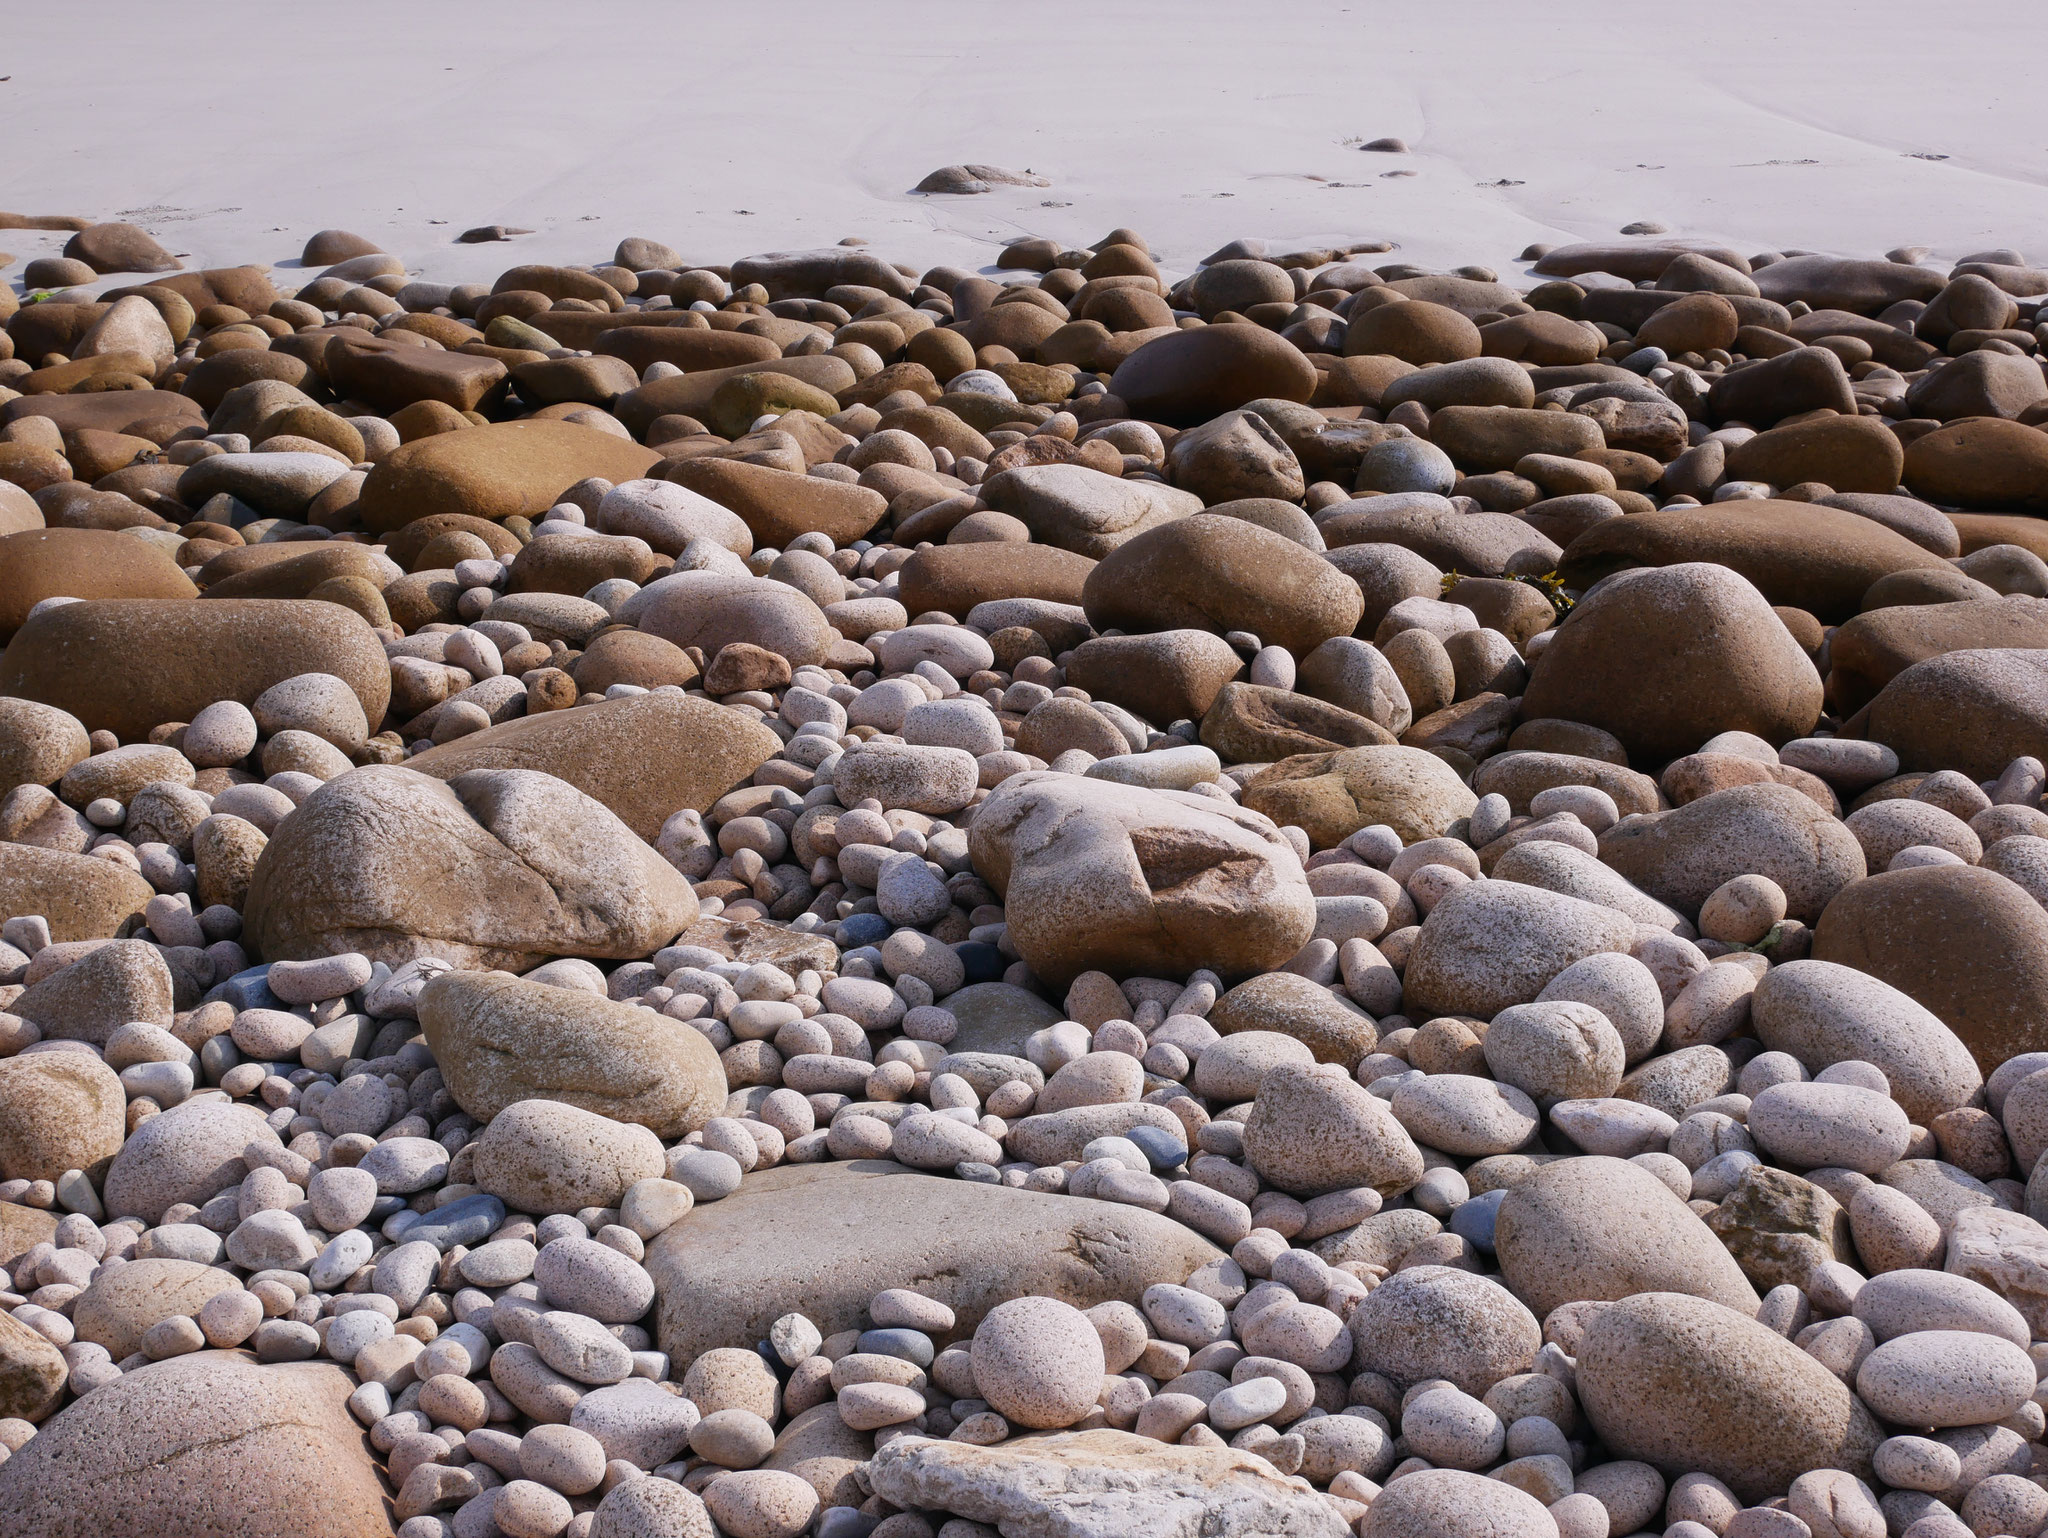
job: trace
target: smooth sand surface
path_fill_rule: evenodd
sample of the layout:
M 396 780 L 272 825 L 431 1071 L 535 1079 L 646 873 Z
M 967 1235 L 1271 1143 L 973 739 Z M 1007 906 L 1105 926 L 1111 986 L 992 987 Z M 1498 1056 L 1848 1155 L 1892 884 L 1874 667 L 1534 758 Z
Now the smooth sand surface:
M 942 0 L 714 5 L 681 0 L 361 0 L 346 7 L 219 0 L 76 0 L 10 17 L 1 67 L 10 210 L 132 219 L 194 266 L 259 261 L 293 266 L 307 234 L 332 225 L 367 235 L 439 281 L 486 279 L 519 262 L 603 262 L 623 235 L 649 235 L 706 262 L 863 236 L 894 261 L 988 265 L 1004 238 L 1035 233 L 1086 244 L 1127 223 L 1177 272 L 1234 236 L 1260 237 L 1278 251 L 1384 237 L 1402 262 L 1513 264 L 1526 243 L 1608 238 L 1638 219 L 1749 251 L 1790 247 L 1866 255 L 1921 242 L 1945 259 L 2006 243 L 2048 260 L 2048 130 L 2026 61 L 2048 40 L 2048 13 L 2022 0 L 1978 0 L 1952 9 L 1894 0 L 1722 0 L 1713 6 L 1569 7 L 1514 0 L 1317 0 L 1286 6 L 1159 0 L 1031 7 Z M 950 198 L 909 192 L 929 170 L 959 161 L 1033 169 L 1053 185 Z M 0 230 L 15 263 L 60 249 L 65 236 Z M 455 246 L 455 234 L 488 223 L 533 229 L 511 243 Z M 1387 134 L 1407 139 L 1412 154 L 1360 153 L 1356 144 Z

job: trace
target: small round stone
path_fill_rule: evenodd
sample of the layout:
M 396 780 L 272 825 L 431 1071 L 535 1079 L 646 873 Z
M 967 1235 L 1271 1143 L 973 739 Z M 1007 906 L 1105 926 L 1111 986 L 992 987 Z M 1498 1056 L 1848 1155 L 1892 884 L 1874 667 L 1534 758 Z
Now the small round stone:
M 1080 1420 L 1094 1408 L 1106 1369 L 1101 1339 L 1085 1313 L 1051 1297 L 1025 1297 L 1004 1302 L 989 1312 L 976 1330 L 971 1348 L 975 1380 L 988 1404 L 1012 1423 L 1038 1429 L 1059 1429 Z

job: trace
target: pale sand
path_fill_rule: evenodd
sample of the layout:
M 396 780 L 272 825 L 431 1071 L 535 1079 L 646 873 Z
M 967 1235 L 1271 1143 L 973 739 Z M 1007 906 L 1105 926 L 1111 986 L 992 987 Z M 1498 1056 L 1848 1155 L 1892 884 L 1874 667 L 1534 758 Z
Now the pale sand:
M 1513 266 L 1527 242 L 1609 238 L 1635 219 L 1753 251 L 1791 246 L 1867 255 L 1919 241 L 1946 259 L 1999 243 L 2048 260 L 2048 135 L 2025 61 L 2048 37 L 2038 5 L 1988 0 L 1946 10 L 1897 0 L 1724 0 L 1711 6 L 1565 7 L 1501 0 L 1261 4 L 1119 0 L 1097 6 L 783 0 L 762 4 L 499 0 L 362 0 L 350 5 L 76 0 L 10 17 L 0 97 L 8 144 L 7 208 L 133 219 L 195 266 L 260 260 L 292 266 L 308 233 L 336 225 L 374 239 L 434 280 L 483 280 L 518 262 L 604 262 L 621 236 L 650 235 L 703 262 L 864 236 L 893 261 L 986 266 L 1004 238 L 1029 232 L 1084 244 L 1125 223 L 1144 233 L 1169 270 L 1184 271 L 1226 239 L 1253 235 L 1280 251 L 1378 237 L 1397 243 L 1392 260 Z M 907 191 L 936 166 L 964 160 L 1037 170 L 1053 187 L 922 198 Z M 59 250 L 65 236 L 0 230 L 0 246 L 22 259 Z M 490 223 L 536 230 L 512 243 L 456 247 L 457 232 Z M 1410 141 L 1409 156 L 1360 153 L 1352 144 L 1387 134 Z

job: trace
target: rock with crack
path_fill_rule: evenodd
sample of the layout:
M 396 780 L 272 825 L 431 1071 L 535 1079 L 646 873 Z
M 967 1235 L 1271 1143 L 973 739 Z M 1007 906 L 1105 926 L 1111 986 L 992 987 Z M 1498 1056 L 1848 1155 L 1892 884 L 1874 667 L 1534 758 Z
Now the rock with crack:
M 1280 1476 L 1263 1457 L 1229 1448 L 1168 1445 L 1130 1433 L 1102 1429 L 1016 1438 L 991 1448 L 905 1435 L 879 1450 L 868 1471 L 875 1493 L 896 1506 L 938 1511 L 994 1525 L 1005 1538 L 1273 1538 L 1342 1538 L 1348 1528 L 1336 1509 L 1302 1480 Z
M 1108 1300 L 1136 1301 L 1153 1283 L 1178 1283 L 1220 1252 L 1171 1218 L 1138 1207 L 929 1176 L 888 1161 L 783 1166 L 749 1176 L 733 1196 L 694 1208 L 650 1247 L 646 1263 L 656 1282 L 659 1347 L 681 1362 L 717 1347 L 751 1347 L 783 1313 L 801 1311 L 826 1333 L 863 1328 L 869 1300 L 886 1287 L 910 1287 L 951 1307 L 963 1335 L 995 1304 L 1022 1295 L 1053 1296 L 1083 1309 Z

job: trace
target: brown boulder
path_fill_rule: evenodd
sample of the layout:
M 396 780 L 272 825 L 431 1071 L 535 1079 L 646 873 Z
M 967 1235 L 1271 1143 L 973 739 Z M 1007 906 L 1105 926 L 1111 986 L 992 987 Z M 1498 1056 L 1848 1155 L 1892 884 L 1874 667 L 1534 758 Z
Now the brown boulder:
M 1755 271 L 1753 277 L 1761 296 L 1786 305 L 1801 300 L 1816 310 L 1832 308 L 1873 315 L 1901 300 L 1931 301 L 1945 285 L 1943 277 L 1928 268 L 1881 260 L 1846 258 L 1816 254 L 1786 258 Z
M 209 704 L 230 698 L 250 705 L 263 691 L 287 678 L 310 672 L 331 673 L 349 683 L 371 724 L 381 719 L 389 699 L 390 673 L 380 640 L 358 614 L 335 604 L 281 600 L 186 600 L 110 599 L 70 604 L 42 613 L 22 628 L 0 657 L 0 691 L 65 708 L 89 729 L 108 729 L 125 741 L 142 740 L 158 724 L 189 721 Z
M 2048 756 L 2048 649 L 2010 650 L 1951 650 L 1903 668 L 1871 700 L 1862 734 L 1893 749 L 1907 771 L 1960 770 L 1979 780 L 1995 778 L 2016 756 Z
M 1761 429 L 1787 417 L 1822 408 L 1852 415 L 1856 408 L 1855 396 L 1842 362 L 1831 350 L 1818 347 L 1801 347 L 1773 358 L 1757 361 L 1717 377 L 1709 392 L 1708 409 L 1715 420 L 1738 420 Z
M 1159 723 L 1202 719 L 1223 687 L 1243 674 L 1245 662 L 1223 638 L 1206 630 L 1180 629 L 1142 635 L 1095 638 L 1075 649 L 1066 667 L 1066 681 L 1097 698 L 1130 710 L 1146 721 Z
M 1261 327 L 1248 324 L 1222 324 L 1172 332 L 1145 344 L 1116 367 L 1109 392 L 1125 402 L 1132 416 L 1177 425 L 1193 425 L 1261 398 L 1308 402 L 1315 389 L 1317 375 L 1305 356 L 1293 345 Z
M 111 222 L 89 226 L 73 235 L 63 248 L 64 258 L 85 262 L 97 274 L 122 273 L 159 273 L 179 270 L 183 265 L 143 229 L 131 223 Z
M 1482 356 L 1483 345 L 1479 327 L 1455 309 L 1421 300 L 1380 304 L 1362 313 L 1354 311 L 1345 336 L 1346 355 L 1389 355 L 1417 365 L 1449 363 Z
M 1994 598 L 1947 603 L 1892 606 L 1857 615 L 1839 626 L 1830 637 L 1827 689 L 1830 706 L 1845 718 L 1869 703 L 1888 682 L 1911 665 L 1953 650 L 2048 648 L 2048 599 L 2015 594 Z
M 2048 396 L 2048 381 L 2037 359 L 1989 350 L 1976 350 L 1930 370 L 1909 388 L 1904 401 L 1910 416 L 1948 422 L 1963 418 L 2014 418 Z
M 1349 747 L 1394 744 L 1395 735 L 1369 719 L 1337 706 L 1293 691 L 1245 683 L 1225 683 L 1201 721 L 1201 740 L 1226 763 L 1268 763 L 1298 755 L 1334 752 Z
M 435 514 L 465 514 L 499 522 L 514 515 L 533 517 L 556 503 L 567 488 L 594 475 L 617 483 L 645 476 L 659 458 L 650 450 L 599 429 L 551 420 L 524 420 L 440 434 L 402 445 L 379 460 L 363 485 L 356 509 L 367 528 L 382 533 Z
M 866 536 L 888 511 L 888 499 L 870 488 L 728 459 L 699 458 L 677 462 L 666 473 L 666 478 L 733 511 L 746 521 L 757 546 L 781 549 L 801 534 L 821 531 L 843 546 Z
M 2048 1047 L 2048 913 L 2022 888 L 1994 871 L 1963 865 L 1921 867 L 1876 874 L 1843 890 L 1825 909 L 1813 935 L 1813 958 L 1852 967 L 1906 993 L 1955 1032 L 1987 1075 L 2011 1058 Z
M 1449 406 L 1432 414 L 1428 430 L 1429 440 L 1447 453 L 1462 472 L 1476 474 L 1511 470 L 1525 455 L 1538 454 L 1568 457 L 1609 446 L 1599 423 L 1587 416 L 1574 413 L 1499 406 Z
M 1200 515 L 1165 524 L 1127 541 L 1096 566 L 1084 584 L 1082 602 L 1094 627 L 1137 631 L 1186 628 L 1253 632 L 1264 644 L 1281 644 L 1300 657 L 1331 636 L 1352 634 L 1364 605 L 1357 585 L 1315 553 L 1285 537 L 1236 518 Z
M 668 817 L 685 808 L 703 812 L 728 791 L 748 783 L 757 767 L 780 750 L 780 741 L 759 722 L 707 700 L 651 692 L 566 711 L 523 717 L 479 731 L 409 759 L 406 768 L 446 781 L 470 769 L 529 769 L 551 774 L 604 805 L 636 833 L 651 843 Z
M 0 842 L 0 905 L 11 915 L 41 915 L 48 921 L 53 939 L 61 941 L 114 938 L 146 905 L 155 891 L 140 875 L 101 858 L 21 844 Z
M 1614 734 L 1636 759 L 1656 764 L 1692 751 L 1713 735 L 1730 730 L 1748 731 L 1776 744 L 1809 734 L 1823 704 L 1821 680 L 1807 656 L 1753 585 L 1725 567 L 1702 562 L 1620 573 L 1582 601 L 1534 663 L 1523 699 L 1523 714 L 1531 719 L 1553 717 L 1593 724 Z
M 1825 623 L 1838 623 L 1858 613 L 1865 592 L 1879 578 L 1896 571 L 1946 571 L 1952 569 L 1940 557 L 1865 517 L 1816 504 L 1754 500 L 1667 509 L 1604 521 L 1579 536 L 1565 551 L 1558 569 L 1568 586 L 1581 588 L 1614 571 L 1633 566 L 1704 562 L 1727 566 L 1745 577 L 1771 604 L 1805 609 Z
M 1445 834 L 1460 819 L 1469 817 L 1478 799 L 1443 759 L 1423 750 L 1403 746 L 1371 745 L 1330 753 L 1304 755 L 1282 761 L 1256 774 L 1245 786 L 1244 805 L 1269 817 L 1277 824 L 1302 826 L 1315 849 L 1333 848 L 1362 827 L 1382 822 L 1395 828 L 1406 844 Z
M 1903 482 L 1912 492 L 1933 502 L 1970 509 L 2048 511 L 2048 435 L 2036 428 L 1985 416 L 1955 422 L 1917 438 L 1906 450 Z
M 45 527 L 0 537 L 0 644 L 21 628 L 35 604 L 50 596 L 89 599 L 171 599 L 195 597 L 198 590 L 161 546 L 114 530 Z
M 1774 427 L 1729 450 L 1726 461 L 1728 478 L 1761 481 L 1780 488 L 1810 481 L 1820 482 L 1840 493 L 1890 493 L 1899 483 L 1905 453 L 1897 437 L 1881 419 L 1852 415 L 1836 415 Z
M 464 412 L 476 410 L 507 378 L 506 364 L 494 358 L 395 343 L 364 333 L 337 332 L 324 357 L 329 382 L 338 394 L 363 401 L 385 415 L 421 400 L 437 401 Z

